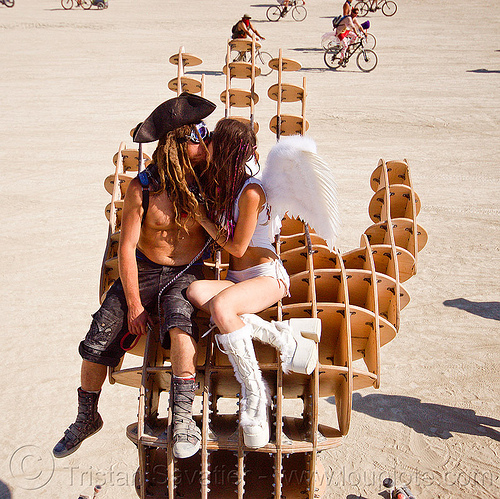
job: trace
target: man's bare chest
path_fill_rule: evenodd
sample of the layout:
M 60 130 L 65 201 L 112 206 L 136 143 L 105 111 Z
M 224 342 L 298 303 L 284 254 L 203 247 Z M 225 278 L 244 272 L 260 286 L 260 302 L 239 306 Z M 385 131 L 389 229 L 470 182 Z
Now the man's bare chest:
M 150 196 L 148 211 L 146 217 L 146 221 L 147 225 L 158 230 L 168 230 L 175 227 L 175 210 L 173 204 L 166 193 L 162 193 L 161 195 L 155 196 Z

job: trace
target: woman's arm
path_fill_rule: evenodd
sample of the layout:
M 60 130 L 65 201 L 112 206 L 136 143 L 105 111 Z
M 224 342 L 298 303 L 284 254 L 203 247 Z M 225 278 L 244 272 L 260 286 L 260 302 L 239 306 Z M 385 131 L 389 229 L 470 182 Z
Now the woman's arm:
M 240 259 L 245 253 L 255 231 L 257 224 L 258 216 L 263 207 L 265 200 L 264 192 L 260 186 L 255 184 L 251 184 L 245 188 L 240 197 L 238 206 L 239 208 L 239 214 L 233 236 L 226 240 L 227 236 L 225 232 L 221 234 L 216 225 L 207 218 L 205 212 L 199 214 L 197 220 L 217 243 L 233 256 Z

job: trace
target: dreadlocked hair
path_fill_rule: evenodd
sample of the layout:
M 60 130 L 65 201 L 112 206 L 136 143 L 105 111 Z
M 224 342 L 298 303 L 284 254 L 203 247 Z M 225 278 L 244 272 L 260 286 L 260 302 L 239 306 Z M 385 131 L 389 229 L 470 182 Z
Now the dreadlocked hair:
M 194 215 L 198 208 L 198 202 L 187 181 L 187 176 L 192 177 L 200 191 L 200 182 L 188 156 L 186 137 L 190 134 L 193 127 L 189 125 L 185 125 L 167 133 L 164 137 L 160 139 L 156 149 L 153 154 L 152 159 L 158 168 L 159 180 L 159 187 L 153 194 L 160 194 L 166 190 L 172 203 L 175 216 L 174 220 L 176 225 L 185 229 L 187 222 L 194 219 Z M 206 147 L 200 136 L 199 138 L 202 144 Z M 186 219 L 181 216 L 187 214 Z
M 227 238 L 232 236 L 235 223 L 233 212 L 234 202 L 245 181 L 250 175 L 246 169 L 246 163 L 254 154 L 256 147 L 256 135 L 249 125 L 235 119 L 225 118 L 218 122 L 212 135 L 213 152 L 208 169 L 203 172 L 200 179 L 202 184 L 209 218 L 219 226 L 219 231 L 225 232 Z

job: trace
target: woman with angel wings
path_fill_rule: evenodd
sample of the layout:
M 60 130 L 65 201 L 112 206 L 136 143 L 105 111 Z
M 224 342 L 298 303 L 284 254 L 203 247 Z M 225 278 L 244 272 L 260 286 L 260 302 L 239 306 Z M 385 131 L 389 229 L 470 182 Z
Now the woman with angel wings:
M 296 184 L 295 172 L 284 173 L 288 168 L 286 155 L 296 161 L 298 149 L 294 146 L 284 154 L 274 147 L 268 159 L 274 156 L 276 165 L 272 167 L 267 166 L 262 181 L 254 177 L 247 169 L 247 163 L 255 156 L 256 138 L 250 127 L 234 119 L 224 118 L 217 123 L 208 148 L 210 155 L 209 167 L 200 177 L 205 203 L 199 210 L 197 219 L 214 240 L 230 254 L 229 272 L 225 280 L 205 280 L 193 282 L 187 290 L 189 300 L 196 306 L 210 313 L 219 330 L 215 341 L 229 358 L 242 389 L 242 399 L 240 407 L 240 419 L 246 447 L 257 448 L 267 445 L 270 437 L 268 409 L 270 401 L 254 351 L 252 338 L 272 345 L 280 351 L 283 370 L 310 374 L 317 364 L 317 350 L 314 340 L 303 337 L 302 333 L 319 336 L 322 327 L 319 319 L 297 319 L 293 321 L 267 322 L 255 315 L 269 307 L 288 294 L 290 279 L 272 245 L 274 233 L 278 233 L 283 214 L 271 207 L 266 187 L 267 181 L 277 201 L 277 209 L 282 210 L 280 199 L 290 186 L 276 185 L 288 180 L 287 175 L 292 174 L 292 183 Z M 285 202 L 293 213 L 294 207 Z M 276 197 L 276 186 L 280 192 Z M 336 225 L 336 206 L 334 220 Z

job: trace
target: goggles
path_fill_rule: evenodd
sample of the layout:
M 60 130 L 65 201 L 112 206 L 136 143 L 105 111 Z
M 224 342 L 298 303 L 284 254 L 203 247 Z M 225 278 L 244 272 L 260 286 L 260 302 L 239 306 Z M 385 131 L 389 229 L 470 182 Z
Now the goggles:
M 203 121 L 195 125 L 195 127 L 198 130 L 199 134 L 204 142 L 208 142 L 212 138 L 208 128 Z M 185 136 L 185 140 L 196 144 L 200 143 L 198 135 L 195 129 L 192 129 L 190 134 Z

